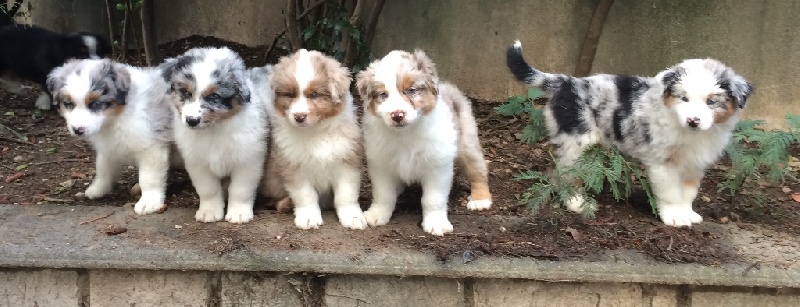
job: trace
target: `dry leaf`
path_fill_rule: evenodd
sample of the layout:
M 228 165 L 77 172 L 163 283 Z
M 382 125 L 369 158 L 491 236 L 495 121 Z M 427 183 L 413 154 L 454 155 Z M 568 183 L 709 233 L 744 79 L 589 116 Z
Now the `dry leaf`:
M 570 233 L 574 240 L 575 239 L 577 241 L 581 241 L 582 235 L 579 231 L 573 228 L 569 227 L 568 226 L 565 230 L 565 231 Z
M 800 203 L 800 193 L 794 193 L 790 195 L 791 199 L 795 201 L 796 202 Z
M 783 193 L 789 194 L 791 191 L 791 189 L 787 187 L 782 187 L 782 189 L 781 189 Z

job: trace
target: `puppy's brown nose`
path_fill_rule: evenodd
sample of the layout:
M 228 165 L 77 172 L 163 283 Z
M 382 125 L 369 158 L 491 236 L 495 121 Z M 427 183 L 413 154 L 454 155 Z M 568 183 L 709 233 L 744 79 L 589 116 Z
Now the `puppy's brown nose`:
M 295 115 L 294 113 L 294 118 L 297 123 L 303 123 L 307 118 L 308 113 L 296 113 Z
M 390 116 L 392 120 L 398 123 L 401 123 L 404 119 L 406 115 L 406 112 L 404 111 L 393 111 L 395 112 L 391 112 Z

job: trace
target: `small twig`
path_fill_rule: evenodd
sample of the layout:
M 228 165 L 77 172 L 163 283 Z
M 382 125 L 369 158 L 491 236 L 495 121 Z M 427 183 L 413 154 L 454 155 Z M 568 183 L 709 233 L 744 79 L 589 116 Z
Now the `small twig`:
M 19 172 L 5 178 L 5 182 L 7 183 L 11 183 L 24 177 L 29 176 L 34 174 L 34 172 Z
M 760 261 L 756 261 L 756 262 L 750 265 L 742 272 L 742 276 L 745 277 L 749 272 L 750 271 L 755 268 L 755 269 L 760 270 Z
M 18 143 L 34 145 L 34 144 L 30 142 L 25 140 L 26 138 L 25 136 L 15 131 L 9 127 L 1 123 L 0 124 L 0 128 L 2 128 L 10 133 L 16 137 L 17 139 L 8 138 L 0 136 L 3 139 L 9 141 Z
M 94 222 L 98 220 L 103 219 L 109 217 L 117 212 L 112 212 L 106 215 L 102 216 L 86 221 L 79 223 L 79 225 L 82 225 Z
M 22 144 L 31 145 L 35 145 L 34 143 L 27 141 L 19 139 L 1 136 L 0 135 L 0 140 L 5 141 L 17 143 Z
M 672 236 L 670 236 L 670 240 L 669 244 L 667 248 L 667 250 L 671 251 L 672 249 L 673 244 L 674 240 Z
M 270 58 L 276 47 L 279 40 L 286 34 L 287 30 L 288 29 L 283 29 L 280 33 L 276 35 L 267 51 L 265 55 L 265 62 L 269 61 Z
M 330 0 L 320 0 L 308 6 L 301 14 L 296 17 L 296 20 L 300 21 L 301 19 L 305 17 L 313 11 L 318 7 L 328 2 L 334 2 Z
M 61 202 L 65 203 L 74 202 L 74 200 L 67 199 L 63 199 L 48 197 L 44 197 L 43 199 L 44 201 L 55 202 Z
M 295 50 L 302 48 L 302 42 L 299 36 L 299 32 L 298 28 L 296 14 L 297 16 L 297 4 L 296 0 L 288 0 L 287 5 L 285 17 L 285 21 L 287 29 L 287 33 L 289 37 L 292 49 Z
M 92 161 L 80 159 L 60 159 L 62 160 L 58 160 L 39 162 L 31 164 L 33 166 L 38 166 L 48 164 L 66 162 L 78 162 L 91 163 Z

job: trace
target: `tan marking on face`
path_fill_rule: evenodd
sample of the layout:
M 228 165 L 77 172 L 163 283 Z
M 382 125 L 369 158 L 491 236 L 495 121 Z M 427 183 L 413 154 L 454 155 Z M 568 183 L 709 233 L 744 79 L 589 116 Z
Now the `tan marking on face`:
M 324 119 L 336 116 L 344 110 L 344 104 L 334 102 L 332 96 L 329 92 L 329 81 L 324 79 L 324 76 L 319 76 L 321 77 L 310 82 L 303 92 L 304 97 L 306 97 L 309 107 L 309 116 Z M 316 96 L 316 98 L 311 98 Z
M 732 98 L 726 98 L 723 103 L 724 107 L 719 106 L 714 109 L 713 115 L 715 124 L 720 124 L 728 122 L 736 113 L 738 109 L 736 104 Z M 713 97 L 708 98 L 714 98 Z
M 227 109 L 208 110 L 203 113 L 203 121 L 210 123 L 217 123 L 223 121 L 232 117 L 240 113 L 243 108 L 243 102 L 239 95 L 235 95 L 230 101 L 231 105 L 231 109 Z M 216 85 L 211 85 L 202 92 L 204 98 L 217 92 L 217 89 Z
M 663 101 L 664 103 L 667 107 L 671 107 L 681 102 L 681 100 L 677 97 L 665 94 L 663 97 Z
M 309 83 L 303 85 L 304 89 L 300 90 L 301 86 L 296 79 L 297 61 L 300 57 L 298 52 L 283 58 L 274 66 L 271 84 L 274 91 L 274 105 L 280 116 L 285 117 L 287 112 L 291 107 L 301 96 L 305 98 L 309 108 L 309 123 L 337 116 L 343 112 L 349 90 L 351 80 L 350 71 L 334 59 L 315 51 L 310 51 L 311 66 L 314 71 L 314 75 Z
M 398 90 L 403 97 L 403 99 L 417 110 L 421 110 L 422 114 L 426 115 L 430 113 L 436 104 L 437 100 L 435 89 L 430 87 L 429 82 L 422 81 L 426 85 L 420 85 L 420 78 L 424 79 L 430 77 L 425 75 L 407 73 L 401 76 L 398 83 Z M 416 94 L 409 95 L 405 92 L 411 87 L 415 87 L 417 90 Z
M 176 86 L 175 92 L 173 94 L 173 99 L 170 100 L 176 108 L 179 114 L 182 115 L 182 107 L 184 103 L 180 90 L 183 89 L 192 94 L 194 93 L 192 84 L 188 82 L 179 82 Z

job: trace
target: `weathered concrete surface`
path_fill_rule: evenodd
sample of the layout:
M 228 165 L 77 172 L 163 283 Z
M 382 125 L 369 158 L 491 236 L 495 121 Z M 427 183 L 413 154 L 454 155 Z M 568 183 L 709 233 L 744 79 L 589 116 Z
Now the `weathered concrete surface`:
M 401 277 L 387 276 L 371 277 L 347 275 L 329 277 L 325 283 L 324 305 L 331 307 L 364 306 L 382 306 L 386 307 L 403 306 L 431 307 L 438 306 L 467 306 L 464 293 L 465 289 L 463 281 L 454 279 L 423 277 Z
M 79 290 L 79 277 L 76 271 L 46 270 L 20 271 L 16 270 L 0 271 L 0 306 L 35 306 L 44 307 L 77 306 L 82 300 L 82 296 Z
M 255 222 L 243 225 L 231 225 L 227 223 L 204 224 L 193 221 L 194 210 L 189 208 L 172 208 L 162 214 L 137 217 L 130 208 L 46 205 L 28 206 L 0 205 L 0 267 L 168 270 L 304 272 L 326 274 L 345 274 L 446 277 L 451 278 L 503 278 L 583 282 L 623 282 L 638 283 L 800 288 L 800 269 L 766 257 L 745 259 L 760 259 L 760 269 L 745 270 L 754 262 L 726 264 L 714 267 L 691 264 L 665 264 L 633 259 L 625 260 L 608 256 L 606 261 L 586 262 L 563 261 L 559 262 L 541 261 L 523 258 L 480 258 L 466 265 L 454 258 L 445 262 L 437 261 L 434 256 L 398 247 L 388 247 L 379 251 L 368 250 L 364 242 L 348 240 L 349 232 L 338 225 L 325 225 L 324 231 L 301 232 L 291 239 L 296 246 L 309 246 L 317 242 L 336 240 L 343 243 L 340 248 L 321 252 L 305 249 L 277 249 L 276 234 L 286 236 L 282 229 L 294 227 L 291 215 L 258 213 Z M 189 243 L 188 235 L 196 239 L 190 242 L 210 242 L 219 239 L 219 233 L 232 231 L 261 238 L 268 244 L 256 244 L 219 256 L 209 251 L 207 244 Z M 109 237 L 102 232 L 105 224 L 121 223 L 129 230 L 124 234 Z M 393 217 L 393 228 L 416 224 L 419 216 L 401 215 Z M 365 230 L 379 240 L 389 228 Z M 707 231 L 724 234 L 717 224 L 704 223 Z M 326 221 L 336 221 L 334 213 L 326 212 L 323 217 Z M 450 218 L 455 225 L 461 220 L 457 214 Z M 90 223 L 80 224 L 104 216 L 108 217 Z M 795 250 L 785 252 L 795 255 L 800 253 Z M 773 240 L 765 236 L 759 240 Z
M 295 276 L 261 273 L 226 272 L 221 275 L 221 306 L 226 307 L 253 306 L 279 306 L 283 307 L 304 306 L 304 301 L 300 290 L 303 289 L 304 280 Z
M 627 283 L 556 283 L 520 280 L 508 280 L 485 279 L 474 282 L 474 306 L 479 307 L 506 306 L 546 306 L 550 307 L 571 306 L 628 306 L 642 304 L 642 291 L 640 285 Z
M 706 306 L 710 307 L 721 306 L 719 307 L 742 306 L 774 307 L 791 306 L 796 306 L 800 305 L 800 293 L 795 289 L 788 289 L 784 290 L 780 289 L 745 289 L 741 292 L 725 291 L 723 288 L 716 291 L 693 291 L 691 295 L 691 306 Z
M 210 273 L 204 272 L 175 272 L 132 270 L 125 271 L 121 270 L 90 270 L 89 275 L 90 293 L 90 306 L 174 306 L 199 307 L 208 305 L 210 287 L 208 278 Z
M 757 91 L 744 114 L 748 117 L 769 119 L 771 124 L 782 124 L 784 113 L 800 113 L 800 80 L 791 77 L 800 74 L 800 36 L 796 35 L 800 25 L 800 3 L 794 0 L 756 1 L 728 0 L 679 2 L 668 0 L 621 0 L 615 2 L 608 16 L 595 59 L 594 72 L 651 75 L 686 58 L 695 57 L 715 57 L 727 63 L 756 84 Z M 532 64 L 547 72 L 572 73 L 596 1 L 586 0 L 557 1 L 539 0 L 438 0 L 386 1 L 373 47 L 376 58 L 393 49 L 424 48 L 437 64 L 443 78 L 454 82 L 471 97 L 496 102 L 526 92 L 508 73 L 504 63 L 504 48 L 516 39 L 522 40 L 526 55 Z M 158 42 L 166 42 L 193 34 L 211 35 L 249 45 L 267 45 L 284 28 L 283 11 L 285 0 L 228 0 L 224 5 L 212 0 L 155 1 L 156 34 Z M 34 7 L 30 17 L 33 22 L 64 30 L 82 29 L 107 32 L 103 2 L 98 0 L 31 0 Z

